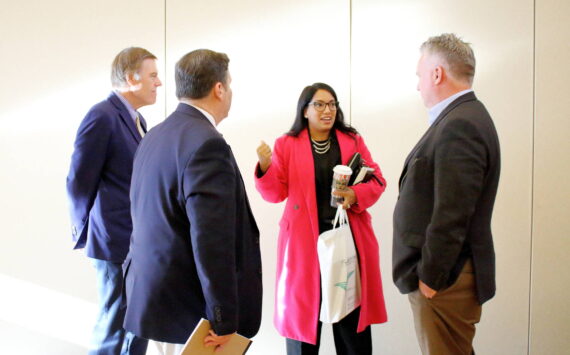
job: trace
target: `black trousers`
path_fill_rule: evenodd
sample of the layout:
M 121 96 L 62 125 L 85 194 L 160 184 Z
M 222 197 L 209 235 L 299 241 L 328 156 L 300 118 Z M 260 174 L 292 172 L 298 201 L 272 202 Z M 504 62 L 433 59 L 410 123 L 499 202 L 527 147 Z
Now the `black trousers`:
M 339 355 L 372 355 L 372 345 L 371 330 L 369 325 L 361 334 L 356 332 L 359 318 L 360 306 L 347 316 L 337 323 L 332 324 L 336 353 Z M 322 323 L 319 321 L 317 327 L 317 341 L 316 345 L 286 338 L 287 355 L 317 355 L 319 352 Z

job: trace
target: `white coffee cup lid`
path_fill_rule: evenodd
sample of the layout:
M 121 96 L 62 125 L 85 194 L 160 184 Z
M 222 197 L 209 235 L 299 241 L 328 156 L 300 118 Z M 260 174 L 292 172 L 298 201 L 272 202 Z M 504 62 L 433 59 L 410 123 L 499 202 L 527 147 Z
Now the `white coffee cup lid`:
M 333 170 L 335 173 L 345 175 L 351 175 L 352 173 L 352 169 L 349 167 L 345 165 L 336 165 Z

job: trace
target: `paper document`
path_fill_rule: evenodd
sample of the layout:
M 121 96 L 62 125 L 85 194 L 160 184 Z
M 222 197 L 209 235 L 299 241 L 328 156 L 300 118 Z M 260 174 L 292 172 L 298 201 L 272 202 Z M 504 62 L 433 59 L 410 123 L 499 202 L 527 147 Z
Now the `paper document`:
M 367 182 L 371 177 L 374 171 L 374 169 L 369 167 L 363 166 L 362 167 L 358 172 L 356 177 L 354 180 L 353 184 L 355 185 L 362 182 Z
M 215 347 L 206 347 L 204 344 L 204 338 L 209 334 L 209 330 L 212 329 L 209 321 L 202 318 L 188 339 L 180 355 L 242 355 L 246 353 L 252 342 L 251 340 L 238 334 L 234 334 L 228 342 L 222 347 L 221 351 L 215 352 Z

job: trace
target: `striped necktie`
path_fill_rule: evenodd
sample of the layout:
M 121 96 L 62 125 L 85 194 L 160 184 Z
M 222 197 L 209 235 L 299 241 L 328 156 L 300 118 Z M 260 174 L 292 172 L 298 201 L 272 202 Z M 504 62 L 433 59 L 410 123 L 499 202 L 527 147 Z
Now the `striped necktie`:
M 142 138 L 143 137 L 145 136 L 145 133 L 142 127 L 139 114 L 137 113 L 135 121 L 136 122 L 136 126 Z

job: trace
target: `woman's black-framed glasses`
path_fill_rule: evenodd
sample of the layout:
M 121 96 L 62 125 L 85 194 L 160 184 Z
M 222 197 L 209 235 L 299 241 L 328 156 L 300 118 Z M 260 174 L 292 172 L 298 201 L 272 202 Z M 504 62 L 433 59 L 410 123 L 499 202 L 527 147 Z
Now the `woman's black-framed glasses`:
M 327 105 L 328 105 L 330 111 L 336 111 L 338 108 L 339 102 L 337 101 L 331 101 L 327 103 L 320 101 L 317 101 L 309 103 L 309 105 L 313 105 L 316 111 L 320 112 L 324 111 Z

